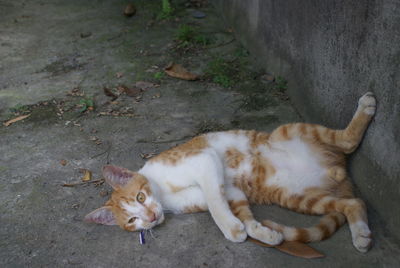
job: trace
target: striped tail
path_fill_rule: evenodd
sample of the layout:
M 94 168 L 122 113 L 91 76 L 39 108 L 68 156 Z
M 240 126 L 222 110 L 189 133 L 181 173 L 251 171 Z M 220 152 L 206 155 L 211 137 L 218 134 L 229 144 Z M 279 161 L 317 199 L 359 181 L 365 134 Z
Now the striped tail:
M 331 212 L 321 218 L 320 222 L 316 225 L 312 227 L 306 228 L 301 228 L 291 227 L 279 224 L 268 220 L 264 220 L 260 223 L 265 226 L 269 228 L 282 233 L 285 241 L 296 241 L 305 243 L 324 240 L 329 237 L 346 222 L 346 218 L 342 213 L 336 212 Z

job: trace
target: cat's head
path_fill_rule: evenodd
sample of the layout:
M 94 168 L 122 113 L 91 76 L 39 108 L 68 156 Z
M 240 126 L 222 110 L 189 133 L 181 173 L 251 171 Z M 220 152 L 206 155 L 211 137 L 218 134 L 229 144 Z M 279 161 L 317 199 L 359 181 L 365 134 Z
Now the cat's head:
M 124 168 L 108 165 L 103 168 L 103 175 L 107 183 L 111 185 L 114 190 L 110 198 L 103 207 L 97 209 L 85 216 L 85 221 L 108 225 L 118 225 L 122 228 L 129 231 L 133 231 L 145 229 L 150 229 L 164 221 L 164 216 L 161 204 L 155 198 L 151 190 L 149 182 L 143 175 L 136 173 Z

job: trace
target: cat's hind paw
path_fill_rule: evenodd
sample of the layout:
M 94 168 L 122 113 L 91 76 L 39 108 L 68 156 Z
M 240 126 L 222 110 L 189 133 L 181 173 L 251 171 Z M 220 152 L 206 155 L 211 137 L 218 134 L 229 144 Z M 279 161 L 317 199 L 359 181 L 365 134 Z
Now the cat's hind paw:
M 255 221 L 248 224 L 246 224 L 246 230 L 249 236 L 262 242 L 272 245 L 279 245 L 283 240 L 283 235 L 280 233 L 267 227 L 260 225 L 262 224 L 256 221 Z
M 366 114 L 372 116 L 375 114 L 376 106 L 376 100 L 372 92 L 368 92 L 362 96 L 359 100 L 359 109 Z
M 371 232 L 366 224 L 357 224 L 355 225 L 357 226 L 352 228 L 352 236 L 353 244 L 357 250 L 363 253 L 366 253 L 370 248 L 372 244 Z

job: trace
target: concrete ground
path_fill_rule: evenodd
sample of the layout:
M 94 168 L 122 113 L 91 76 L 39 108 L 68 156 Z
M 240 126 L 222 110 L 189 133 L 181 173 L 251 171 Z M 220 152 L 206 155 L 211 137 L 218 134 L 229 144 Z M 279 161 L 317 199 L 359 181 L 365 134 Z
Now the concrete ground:
M 134 1 L 137 8 L 136 14 L 128 19 L 122 13 L 128 1 L 61 1 L 57 0 L 25 1 L 1 0 L 0 5 L 0 119 L 3 122 L 21 115 L 30 114 L 28 118 L 8 126 L 0 125 L 0 267 L 273 267 L 396 267 L 400 261 L 399 246 L 391 240 L 378 219 L 371 214 L 370 219 L 375 241 L 374 247 L 366 254 L 361 254 L 353 248 L 348 227 L 344 226 L 331 239 L 311 245 L 327 255 L 324 259 L 304 260 L 247 242 L 236 244 L 225 239 L 208 214 L 167 215 L 165 223 L 154 229 L 154 238 L 147 234 L 147 244 L 139 245 L 138 233 L 128 233 L 116 227 L 102 226 L 81 222 L 84 215 L 103 204 L 109 196 L 111 189 L 108 185 L 91 183 L 63 188 L 64 183 L 80 183 L 82 175 L 79 169 L 87 169 L 93 171 L 93 180 L 101 178 L 100 169 L 107 162 L 135 170 L 142 166 L 148 154 L 157 153 L 202 132 L 238 128 L 269 131 L 283 123 L 301 120 L 285 94 L 285 82 L 281 78 L 274 83 L 252 64 L 252 57 L 234 39 L 230 29 L 225 26 L 211 6 L 198 8 L 207 15 L 199 20 L 193 17 L 194 6 L 185 5 L 190 1 L 174 2 L 175 14 L 164 20 L 160 15 L 160 1 Z M 258 219 L 268 218 L 298 226 L 314 224 L 318 218 L 300 215 L 275 207 L 256 206 L 253 210 Z M 195 73 L 202 75 L 199 81 L 184 81 L 166 76 L 162 69 L 170 62 L 180 63 Z M 129 95 L 122 93 L 124 87 L 144 86 L 139 80 L 156 84 L 140 92 L 137 88 Z M 114 100 L 103 93 L 105 87 L 119 97 Z M 190 25 L 195 33 L 187 34 L 180 25 Z M 179 34 L 186 42 L 177 42 Z

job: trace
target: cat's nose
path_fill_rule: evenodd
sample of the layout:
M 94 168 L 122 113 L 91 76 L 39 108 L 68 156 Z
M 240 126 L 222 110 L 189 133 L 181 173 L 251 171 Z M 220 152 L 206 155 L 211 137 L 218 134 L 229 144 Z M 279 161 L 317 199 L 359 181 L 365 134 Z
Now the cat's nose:
M 156 217 L 155 213 L 152 212 L 150 215 L 149 219 L 149 223 L 150 221 L 151 223 L 155 221 L 156 221 Z

